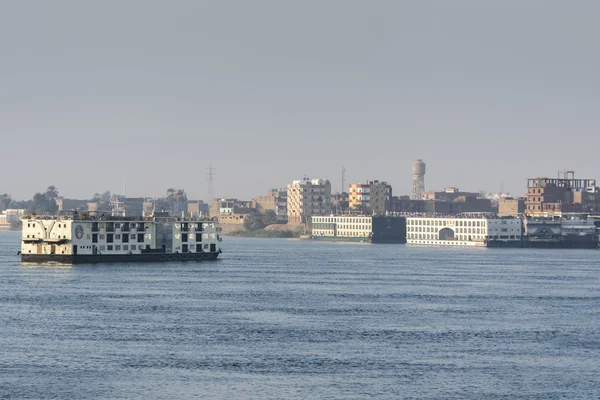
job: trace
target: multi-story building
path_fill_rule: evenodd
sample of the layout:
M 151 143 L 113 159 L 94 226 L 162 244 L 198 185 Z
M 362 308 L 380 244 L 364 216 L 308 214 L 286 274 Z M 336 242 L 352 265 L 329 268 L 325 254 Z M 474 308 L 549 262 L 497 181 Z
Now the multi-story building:
M 594 212 L 598 211 L 600 198 L 597 194 L 598 190 L 595 179 L 574 179 L 574 171 L 567 171 L 557 178 L 532 178 L 527 180 L 527 196 L 525 213 L 530 216 L 559 216 L 564 213 L 577 212 Z
M 471 198 L 476 198 L 480 197 L 480 194 L 475 192 L 461 192 L 458 188 L 454 187 L 447 187 L 442 191 L 431 191 L 425 192 L 423 196 L 424 200 L 445 201 L 454 201 L 460 197 Z
M 475 218 L 421 217 L 407 217 L 407 244 L 435 245 L 497 247 L 512 246 L 517 247 L 521 246 L 522 224 L 521 218 L 493 218 L 479 217 Z
M 143 205 L 146 199 L 142 198 L 129 198 L 122 196 L 112 196 L 110 200 L 110 204 L 112 212 L 112 216 L 127 217 L 141 217 L 144 213 L 144 209 Z
M 245 201 L 241 201 L 237 199 L 213 199 L 213 201 L 210 210 L 210 217 L 216 217 L 220 223 L 235 224 L 243 224 L 243 220 L 248 216 L 256 214 L 256 210 L 250 206 L 252 202 Z
M 252 200 L 252 208 L 256 209 L 257 212 L 263 214 L 267 211 L 274 211 L 278 221 L 283 223 L 283 222 L 287 221 L 287 191 L 285 190 L 270 189 L 265 196 L 258 196 Z
M 20 220 L 25 214 L 26 210 L 22 209 L 6 209 L 0 213 L 0 230 L 11 229 L 9 228 L 18 226 Z
M 498 208 L 493 206 L 490 199 L 483 199 L 472 197 L 460 196 L 452 201 L 442 200 L 410 200 L 407 195 L 402 197 L 394 197 L 392 200 L 391 211 L 397 213 L 402 213 L 407 214 L 416 213 L 432 215 L 454 215 L 464 213 L 497 213 Z
M 304 179 L 295 181 L 291 184 L 287 186 L 287 207 L 288 223 L 293 224 L 309 223 L 312 215 L 328 215 L 331 210 L 331 184 L 329 180 L 323 179 L 310 179 L 305 177 Z
M 187 212 L 190 216 L 195 217 L 203 217 L 208 216 L 209 212 L 209 206 L 202 200 L 188 200 L 187 205 Z
M 383 215 L 385 212 L 390 210 L 392 195 L 392 187 L 386 182 L 380 182 L 377 180 L 370 180 L 365 184 L 350 184 L 348 189 L 349 201 L 349 205 L 350 209 L 365 211 L 377 215 Z
M 521 215 L 525 212 L 525 198 L 516 198 L 507 197 L 498 199 L 498 215 L 502 217 L 507 216 L 511 216 L 515 217 Z

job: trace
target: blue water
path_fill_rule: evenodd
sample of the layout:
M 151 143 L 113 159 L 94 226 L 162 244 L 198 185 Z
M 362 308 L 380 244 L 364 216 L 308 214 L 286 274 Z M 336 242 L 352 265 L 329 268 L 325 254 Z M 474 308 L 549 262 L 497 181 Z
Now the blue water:
M 26 265 L 18 261 L 19 233 L 0 231 L 0 398 L 253 398 L 258 399 L 299 398 L 347 399 L 352 398 L 477 399 L 580 399 L 599 398 L 600 389 L 600 251 L 589 250 L 461 249 L 311 242 L 295 240 L 225 238 L 223 258 L 216 262 L 193 263 L 54 266 Z

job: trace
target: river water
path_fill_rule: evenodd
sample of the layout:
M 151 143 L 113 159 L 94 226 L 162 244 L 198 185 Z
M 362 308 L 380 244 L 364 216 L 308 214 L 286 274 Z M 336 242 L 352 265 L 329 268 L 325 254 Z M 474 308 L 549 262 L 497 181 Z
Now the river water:
M 222 259 L 216 262 L 147 264 L 79 265 L 25 265 L 18 260 L 19 232 L 0 232 L 0 398 L 151 398 L 264 399 L 295 398 L 346 399 L 350 398 L 479 399 L 580 399 L 599 398 L 600 389 L 600 252 L 591 250 L 474 249 L 440 248 L 315 242 L 295 240 L 224 238 Z

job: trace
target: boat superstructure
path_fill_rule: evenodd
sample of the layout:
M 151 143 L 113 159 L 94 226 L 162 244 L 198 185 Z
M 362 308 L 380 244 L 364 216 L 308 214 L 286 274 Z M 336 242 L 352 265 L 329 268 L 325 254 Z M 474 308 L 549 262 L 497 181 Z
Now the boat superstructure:
M 344 215 L 331 215 L 329 216 L 312 216 L 311 227 L 311 238 L 317 240 L 344 241 L 368 242 L 377 243 L 406 243 L 406 218 L 402 217 L 388 216 Z
M 461 217 L 457 216 L 449 217 L 407 217 L 407 244 L 430 245 L 459 246 L 492 247 L 521 247 L 522 223 L 520 218 L 497 217 Z
M 177 218 L 173 217 L 92 217 L 85 215 L 70 214 L 72 215 L 46 216 L 29 215 L 22 219 L 22 240 L 20 253 L 23 261 L 30 262 L 41 262 L 54 261 L 66 263 L 135 262 L 142 262 L 192 260 L 215 260 L 221 252 L 219 230 L 216 222 L 211 220 Z
M 529 218 L 524 220 L 524 227 L 525 237 L 524 246 L 529 247 L 556 248 L 598 248 L 599 236 L 599 222 L 593 219 L 585 219 L 572 217 L 568 219 L 540 218 Z

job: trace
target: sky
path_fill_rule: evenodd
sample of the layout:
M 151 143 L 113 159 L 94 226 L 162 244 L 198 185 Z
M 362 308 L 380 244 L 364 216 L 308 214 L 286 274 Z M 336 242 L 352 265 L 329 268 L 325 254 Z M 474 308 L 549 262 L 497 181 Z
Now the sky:
M 558 170 L 574 170 L 577 177 L 600 178 L 595 149 L 600 145 L 600 54 L 597 44 L 600 33 L 600 1 L 513 0 L 392 1 L 314 0 L 297 1 L 105 0 L 100 2 L 23 0 L 2 2 L 0 14 L 0 100 L 1 170 L 0 193 L 9 193 L 16 199 L 25 199 L 53 184 L 67 198 L 90 198 L 94 193 L 108 190 L 133 196 L 162 196 L 168 187 L 185 188 L 190 198 L 205 199 L 208 191 L 207 168 L 211 162 L 215 169 L 214 194 L 218 197 L 251 198 L 306 176 L 330 179 L 335 192 L 341 188 L 341 169 L 346 167 L 346 184 L 378 179 L 392 184 L 395 196 L 411 193 L 411 162 L 420 158 L 427 164 L 426 190 L 455 186 L 470 191 L 525 193 L 526 177 L 556 176 Z

